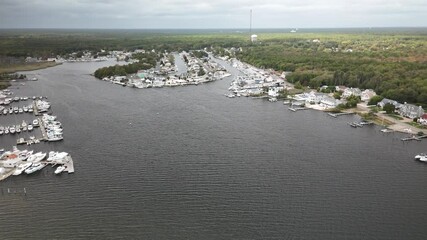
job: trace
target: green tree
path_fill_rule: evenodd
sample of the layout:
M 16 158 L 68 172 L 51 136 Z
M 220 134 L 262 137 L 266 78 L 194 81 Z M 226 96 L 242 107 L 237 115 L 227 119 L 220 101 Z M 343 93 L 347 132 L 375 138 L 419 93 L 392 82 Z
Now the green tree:
M 392 104 L 388 103 L 384 105 L 383 110 L 386 111 L 387 114 L 391 114 L 394 113 L 395 109 L 395 106 Z
M 369 100 L 368 105 L 378 105 L 376 104 L 384 99 L 385 98 L 379 95 L 375 95 L 377 96 L 374 96 Z

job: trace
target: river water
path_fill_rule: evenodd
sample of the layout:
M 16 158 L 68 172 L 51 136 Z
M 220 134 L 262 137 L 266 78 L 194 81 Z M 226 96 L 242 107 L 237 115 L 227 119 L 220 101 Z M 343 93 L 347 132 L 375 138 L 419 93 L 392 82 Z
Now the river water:
M 399 133 L 385 134 L 380 132 L 378 127 L 351 128 L 345 122 L 357 120 L 357 116 L 345 116 L 335 119 L 317 111 L 290 112 L 283 104 L 245 98 L 228 99 L 224 96 L 233 77 L 203 85 L 157 89 L 136 89 L 124 87 L 97 80 L 88 74 L 111 62 L 94 63 L 66 63 L 60 66 L 27 73 L 40 79 L 36 82 L 27 82 L 25 86 L 14 85 L 11 89 L 18 95 L 44 95 L 51 101 L 53 110 L 64 127 L 64 142 L 30 145 L 27 149 L 68 151 L 74 159 L 76 173 L 55 176 L 51 167 L 31 175 L 13 176 L 0 183 L 1 192 L 0 217 L 1 226 L 0 239 L 279 239 L 424 239 L 427 235 L 427 165 L 412 160 L 415 154 L 427 150 L 427 141 L 403 143 Z M 17 139 L 2 135 L 0 148 L 10 148 Z M 4 193 L 8 189 L 26 189 L 27 195 Z M 0 115 L 0 123 L 17 121 L 16 117 Z

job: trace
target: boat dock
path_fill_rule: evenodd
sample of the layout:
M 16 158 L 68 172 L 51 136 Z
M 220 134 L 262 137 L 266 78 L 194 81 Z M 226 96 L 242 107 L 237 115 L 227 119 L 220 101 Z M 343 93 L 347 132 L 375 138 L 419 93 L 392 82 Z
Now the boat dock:
M 303 110 L 307 110 L 309 109 L 304 107 L 300 107 L 292 108 L 294 107 L 290 107 L 287 109 L 294 112 Z
M 63 166 L 64 164 L 65 169 L 64 171 L 68 172 L 70 175 L 70 173 L 74 173 L 74 166 L 73 161 L 70 155 L 67 155 L 66 157 Z
M 400 139 L 403 141 L 410 141 L 414 140 L 417 141 L 421 141 L 423 138 L 427 138 L 427 135 L 419 136 L 414 135 L 404 138 Z
M 352 115 L 355 113 L 349 113 L 345 112 L 343 113 L 328 113 L 329 116 L 336 118 L 340 116 L 348 115 Z

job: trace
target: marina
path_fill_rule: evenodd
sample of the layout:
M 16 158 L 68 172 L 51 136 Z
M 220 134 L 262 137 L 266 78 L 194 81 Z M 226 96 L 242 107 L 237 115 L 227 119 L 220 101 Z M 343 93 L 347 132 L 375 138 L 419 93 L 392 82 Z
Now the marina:
M 0 181 L 5 179 L 13 175 L 16 176 L 24 173 L 29 174 L 36 172 L 41 170 L 48 165 L 57 166 L 60 170 L 54 174 L 58 174 L 62 172 L 74 173 L 74 163 L 71 157 L 68 153 L 64 152 L 57 152 L 51 151 L 46 159 L 47 154 L 42 152 L 34 153 L 32 151 L 24 150 L 20 150 L 15 146 L 12 151 L 6 151 L 0 155 Z

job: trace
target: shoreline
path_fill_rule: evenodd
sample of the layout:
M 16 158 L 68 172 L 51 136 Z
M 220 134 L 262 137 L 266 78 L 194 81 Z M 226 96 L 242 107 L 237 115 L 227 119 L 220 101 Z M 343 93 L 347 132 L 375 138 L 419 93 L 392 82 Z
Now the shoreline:
M 36 63 L 30 64 L 23 63 L 25 64 L 20 64 L 12 65 L 4 67 L 0 67 L 0 75 L 3 74 L 12 74 L 20 72 L 24 72 L 31 71 L 40 70 L 60 65 L 63 63 L 51 62 L 40 62 Z M 0 80 L 0 90 L 3 90 L 8 88 L 12 85 L 11 82 L 14 79 L 11 79 L 7 80 Z M 22 81 L 27 81 L 27 79 L 22 79 Z

